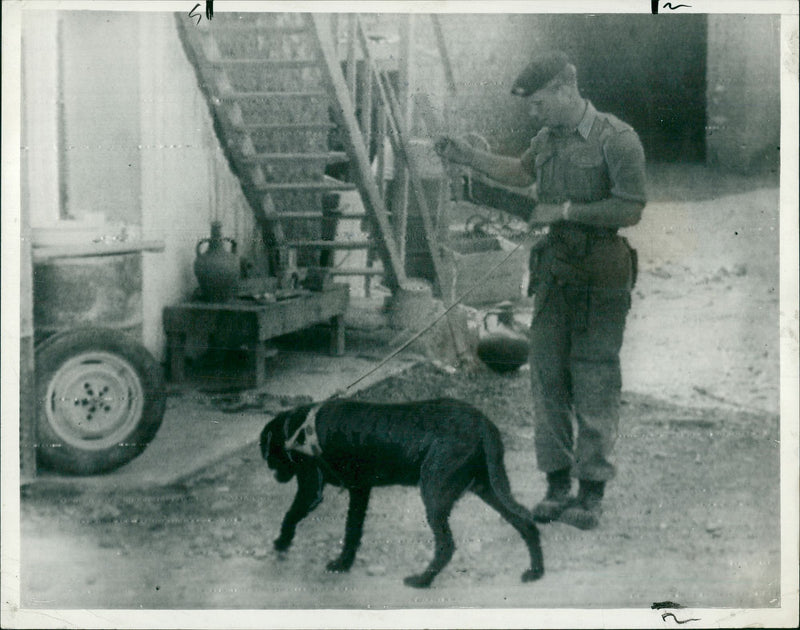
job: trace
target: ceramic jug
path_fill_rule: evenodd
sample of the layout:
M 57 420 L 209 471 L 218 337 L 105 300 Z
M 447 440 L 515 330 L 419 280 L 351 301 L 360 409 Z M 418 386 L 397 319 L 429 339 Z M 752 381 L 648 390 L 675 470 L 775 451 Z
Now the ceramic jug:
M 222 223 L 214 220 L 211 224 L 211 234 L 209 238 L 200 239 L 196 247 L 196 258 L 194 264 L 194 272 L 199 284 L 203 299 L 215 302 L 224 302 L 237 295 L 240 272 L 240 264 L 239 257 L 236 253 L 237 246 L 235 240 L 222 236 Z M 230 249 L 226 249 L 226 242 L 230 243 Z
M 528 360 L 529 342 L 527 336 L 523 331 L 523 327 L 515 322 L 512 303 L 502 303 L 494 310 L 487 313 L 484 318 L 484 325 L 478 342 L 477 351 L 478 357 L 491 369 L 500 373 L 512 372 L 520 368 Z M 491 318 L 496 318 L 492 325 Z

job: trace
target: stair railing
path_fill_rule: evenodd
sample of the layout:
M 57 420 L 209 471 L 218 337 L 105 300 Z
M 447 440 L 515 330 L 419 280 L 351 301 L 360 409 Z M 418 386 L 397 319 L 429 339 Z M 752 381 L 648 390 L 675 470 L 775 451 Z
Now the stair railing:
M 377 128 L 374 178 L 384 209 L 387 205 L 384 177 L 384 145 L 389 141 L 395 157 L 408 176 L 412 194 L 420 213 L 432 261 L 436 288 L 443 298 L 447 298 L 443 263 L 441 258 L 438 236 L 433 223 L 433 214 L 425 196 L 421 176 L 409 147 L 409 123 L 406 119 L 396 92 L 387 72 L 380 69 L 370 49 L 369 38 L 360 15 L 349 13 L 346 32 L 345 49 L 345 59 L 338 59 L 339 68 L 344 67 L 343 77 L 351 104 L 360 103 L 360 112 L 358 128 L 363 146 L 369 151 L 373 128 Z M 451 65 L 438 16 L 431 15 L 437 47 L 450 97 L 455 93 L 455 84 Z M 404 230 L 397 231 L 397 224 L 405 225 L 403 218 L 405 207 L 396 208 L 391 220 L 393 232 L 381 228 L 385 239 L 393 239 L 393 249 L 397 252 L 400 264 L 404 269 Z M 359 58 L 363 64 L 363 78 L 359 85 L 357 73 Z M 332 29 L 318 28 L 317 32 L 323 37 Z M 379 98 L 373 109 L 373 96 L 376 92 Z M 408 48 L 414 47 L 413 41 L 408 41 Z

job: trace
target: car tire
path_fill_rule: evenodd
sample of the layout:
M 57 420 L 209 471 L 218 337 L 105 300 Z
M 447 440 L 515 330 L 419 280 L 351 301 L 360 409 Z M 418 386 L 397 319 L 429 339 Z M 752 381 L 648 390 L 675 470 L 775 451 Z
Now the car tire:
M 161 424 L 166 406 L 166 396 L 160 366 L 143 346 L 119 331 L 101 328 L 81 328 L 59 333 L 44 340 L 36 349 L 35 359 L 37 418 L 37 463 L 43 468 L 76 475 L 91 475 L 111 471 L 128 462 L 141 453 L 152 440 Z

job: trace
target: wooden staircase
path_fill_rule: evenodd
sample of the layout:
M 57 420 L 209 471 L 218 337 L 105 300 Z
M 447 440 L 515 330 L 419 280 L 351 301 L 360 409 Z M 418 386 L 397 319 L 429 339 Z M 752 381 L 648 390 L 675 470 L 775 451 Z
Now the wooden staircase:
M 180 36 L 212 111 L 216 132 L 233 172 L 237 175 L 271 253 L 269 266 L 275 275 L 290 266 L 314 267 L 334 259 L 324 253 L 342 250 L 371 250 L 379 254 L 381 265 L 357 268 L 325 267 L 331 275 L 384 276 L 384 283 L 391 289 L 406 279 L 394 243 L 385 206 L 371 173 L 367 149 L 354 116 L 352 104 L 335 97 L 335 81 L 345 82 L 340 65 L 332 59 L 325 60 L 326 51 L 313 17 L 301 14 L 217 13 L 213 20 L 196 24 L 176 15 Z M 325 195 L 359 188 L 367 213 L 326 210 Z M 368 239 L 332 240 L 336 221 L 342 219 L 367 219 L 371 228 Z M 361 168 L 367 170 L 353 182 L 341 181 L 325 175 L 327 165 L 354 161 Z M 349 151 L 331 151 L 329 136 L 339 127 Z M 339 119 L 333 123 L 331 112 Z
M 420 172 L 413 162 L 402 110 L 388 76 L 373 60 L 366 31 L 358 15 L 348 14 L 346 60 L 339 59 L 337 19 L 329 14 L 275 13 L 217 13 L 212 21 L 191 22 L 176 15 L 180 36 L 212 111 L 217 136 L 253 210 L 270 254 L 270 270 L 277 275 L 288 268 L 324 266 L 330 275 L 364 275 L 368 296 L 369 278 L 378 274 L 392 291 L 406 283 L 404 258 L 406 231 L 405 204 L 392 216 L 388 213 L 382 176 L 384 143 L 389 142 L 396 160 L 403 166 L 409 192 L 420 213 L 433 273 L 435 292 L 447 299 L 440 249 L 432 213 L 424 194 Z M 362 219 L 370 238 L 335 240 L 336 222 L 341 219 Z M 367 266 L 356 268 L 333 267 L 331 263 L 337 250 L 367 250 Z M 330 193 L 358 189 L 365 214 L 335 208 Z M 347 162 L 350 182 L 325 175 L 328 165 Z M 434 19 L 440 54 L 449 84 L 453 82 L 438 20 Z M 331 150 L 331 133 L 337 133 L 342 147 Z M 374 175 L 369 146 L 376 157 L 378 177 Z M 381 264 L 372 267 L 375 252 Z M 362 67 L 360 81 L 357 73 L 359 61 Z M 356 118 L 356 102 L 360 107 L 360 117 Z

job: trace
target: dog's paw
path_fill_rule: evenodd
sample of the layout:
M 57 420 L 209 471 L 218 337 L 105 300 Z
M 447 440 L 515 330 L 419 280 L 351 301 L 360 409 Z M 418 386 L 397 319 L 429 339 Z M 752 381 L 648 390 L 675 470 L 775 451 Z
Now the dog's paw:
M 338 558 L 334 560 L 329 562 L 326 567 L 327 571 L 337 573 L 341 573 L 349 571 L 352 566 L 353 562 L 344 560 L 342 558 Z
M 433 576 L 431 576 L 426 573 L 421 573 L 423 574 L 414 575 L 404 578 L 404 584 L 410 587 L 417 588 L 426 588 L 430 586 L 433 580 Z
M 540 579 L 544 574 L 544 568 L 532 568 L 527 570 L 522 574 L 521 579 L 522 583 L 534 581 Z
M 288 550 L 292 543 L 292 540 L 280 537 L 273 542 L 274 548 L 276 551 L 281 552 Z

